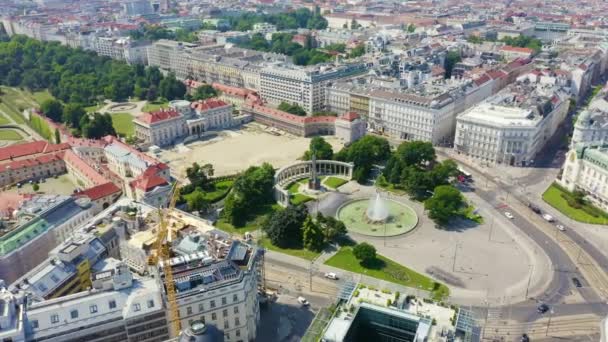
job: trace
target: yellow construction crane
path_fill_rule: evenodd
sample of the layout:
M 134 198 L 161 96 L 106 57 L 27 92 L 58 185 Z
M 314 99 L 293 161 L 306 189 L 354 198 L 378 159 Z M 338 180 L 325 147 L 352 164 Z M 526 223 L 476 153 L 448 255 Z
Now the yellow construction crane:
M 181 329 L 177 304 L 175 287 L 172 269 L 170 263 L 170 244 L 172 240 L 171 232 L 168 227 L 167 217 L 169 212 L 175 207 L 176 200 L 179 196 L 179 183 L 177 180 L 173 185 L 171 192 L 171 197 L 168 205 L 165 209 L 159 208 L 159 223 L 157 231 L 157 237 L 155 243 L 155 254 L 151 254 L 148 260 L 148 264 L 158 268 L 162 261 L 167 300 L 169 312 L 169 322 L 171 326 L 173 334 L 178 335 Z

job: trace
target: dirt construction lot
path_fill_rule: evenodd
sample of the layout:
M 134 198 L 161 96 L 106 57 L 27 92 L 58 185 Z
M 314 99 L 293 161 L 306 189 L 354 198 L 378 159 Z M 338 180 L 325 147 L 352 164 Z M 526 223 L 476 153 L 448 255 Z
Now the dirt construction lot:
M 184 145 L 179 145 L 161 152 L 159 156 L 161 160 L 171 165 L 174 174 L 181 178 L 185 177 L 185 170 L 194 162 L 201 164 L 211 163 L 214 167 L 215 176 L 219 176 L 233 174 L 243 170 L 250 166 L 257 165 L 267 162 L 278 168 L 290 164 L 302 156 L 304 152 L 308 149 L 310 138 L 298 137 L 286 134 L 278 135 L 269 131 L 263 126 L 254 123 L 250 123 L 239 130 L 231 130 L 215 132 L 209 132 L 203 139 Z M 336 152 L 344 145 L 334 136 L 324 137 L 333 147 Z

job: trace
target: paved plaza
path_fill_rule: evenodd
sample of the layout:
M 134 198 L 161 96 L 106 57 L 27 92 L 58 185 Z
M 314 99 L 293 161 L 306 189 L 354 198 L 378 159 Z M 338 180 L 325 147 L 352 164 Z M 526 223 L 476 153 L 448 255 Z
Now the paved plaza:
M 533 295 L 550 280 L 550 273 L 543 270 L 550 270 L 549 260 L 533 242 L 521 233 L 509 220 L 498 213 L 474 194 L 466 194 L 470 202 L 477 207 L 485 222 L 479 225 L 469 222 L 455 223 L 449 230 L 436 228 L 434 223 L 425 214 L 422 204 L 394 194 L 383 194 L 392 200 L 401 202 L 414 209 L 419 219 L 417 227 L 407 234 L 391 237 L 372 237 L 350 232 L 351 237 L 358 242 L 365 241 L 374 244 L 380 254 L 448 285 L 451 291 L 450 301 L 465 304 L 481 304 L 486 300 L 494 304 L 501 304 L 523 300 L 529 280 L 529 296 Z M 332 216 L 343 203 L 351 198 L 358 198 L 375 195 L 375 188 L 350 182 L 342 187 L 339 193 L 330 193 L 318 202 L 318 210 Z
M 215 176 L 230 175 L 245 170 L 248 166 L 260 165 L 265 162 L 272 164 L 276 169 L 287 165 L 300 158 L 309 147 L 310 138 L 298 137 L 286 134 L 279 134 L 268 131 L 266 127 L 254 123 L 250 123 L 237 130 L 229 130 L 214 132 L 208 132 L 201 140 L 185 145 L 179 145 L 160 153 L 161 160 L 170 164 L 179 177 L 184 177 L 186 168 L 194 162 L 201 164 L 210 163 L 214 166 Z M 336 137 L 325 137 L 326 141 L 332 145 L 335 152 L 342 148 L 342 144 Z

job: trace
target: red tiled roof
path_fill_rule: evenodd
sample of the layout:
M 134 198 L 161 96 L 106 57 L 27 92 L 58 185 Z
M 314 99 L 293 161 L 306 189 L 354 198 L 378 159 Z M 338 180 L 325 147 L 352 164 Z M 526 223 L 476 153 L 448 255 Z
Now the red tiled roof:
M 51 144 L 45 141 L 35 141 L 33 142 L 25 143 L 8 146 L 9 147 L 0 148 L 0 161 L 9 160 L 7 159 L 23 157 L 32 155 L 44 153 L 50 153 L 62 150 L 69 149 L 70 145 L 66 143 L 60 144 Z
M 31 167 L 42 164 L 46 164 L 61 160 L 61 157 L 58 152 L 57 154 L 48 154 L 28 159 L 14 161 L 0 165 L 0 172 L 3 172 L 9 169 L 15 170 L 16 169 Z
M 532 49 L 523 47 L 519 47 L 509 46 L 507 45 L 500 48 L 500 51 L 507 51 L 511 52 L 526 53 L 531 54 L 535 51 Z
M 146 177 L 140 177 L 129 184 L 134 188 L 138 188 L 147 192 L 158 186 L 166 185 L 169 183 L 165 179 L 157 175 L 154 175 Z
M 141 114 L 137 117 L 137 120 L 144 123 L 151 124 L 179 117 L 181 114 L 175 110 L 171 109 L 161 110 L 153 112 L 145 112 Z
M 474 83 L 478 86 L 480 86 L 490 81 L 491 81 L 490 75 L 489 77 L 487 73 L 486 75 L 485 72 L 482 76 L 474 80 Z
M 491 70 L 487 72 L 487 75 L 493 79 L 496 79 L 506 77 L 507 75 L 505 72 L 497 70 Z
M 69 164 L 80 172 L 90 181 L 96 185 L 100 185 L 106 183 L 108 180 L 104 177 L 96 170 L 92 166 L 87 163 L 71 150 L 66 150 L 63 159 L 67 164 Z
M 244 88 L 229 86 L 223 84 L 217 83 L 212 83 L 212 87 L 217 90 L 228 95 L 246 97 L 250 94 L 255 92 L 251 90 Z
M 346 112 L 348 113 L 344 113 L 341 117 L 340 115 L 340 119 L 352 122 L 353 121 L 359 118 L 359 115 L 355 112 Z
M 117 193 L 121 192 L 120 188 L 111 182 L 106 182 L 108 183 L 101 184 L 79 192 L 74 195 L 78 197 L 85 196 L 89 198 L 93 201 Z
M 228 104 L 221 100 L 214 98 L 209 98 L 211 99 L 204 100 L 200 100 L 191 104 L 191 108 L 196 110 L 197 111 L 205 111 L 221 107 L 228 106 L 226 105 Z

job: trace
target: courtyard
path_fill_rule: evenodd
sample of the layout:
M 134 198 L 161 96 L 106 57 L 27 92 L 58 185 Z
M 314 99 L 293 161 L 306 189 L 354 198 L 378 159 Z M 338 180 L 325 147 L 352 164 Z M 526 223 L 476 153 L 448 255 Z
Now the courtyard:
M 73 182 L 72 177 L 67 174 L 63 174 L 56 177 L 57 178 L 51 177 L 47 178 L 42 182 L 38 183 L 39 188 L 36 192 L 33 188 L 33 184 L 27 183 L 23 184 L 20 188 L 14 186 L 4 192 L 16 194 L 34 194 L 32 193 L 48 194 L 71 195 L 79 186 Z
M 214 132 L 209 132 L 200 140 L 184 145 L 179 145 L 162 151 L 159 156 L 162 161 L 171 164 L 178 177 L 183 178 L 187 167 L 191 166 L 195 162 L 202 164 L 211 163 L 214 168 L 214 176 L 232 175 L 254 165 L 260 165 L 265 162 L 270 163 L 275 169 L 287 165 L 300 158 L 309 147 L 310 138 L 298 137 L 293 135 L 272 133 L 263 126 L 255 123 L 251 123 L 243 126 L 238 130 L 229 130 Z M 334 151 L 340 150 L 344 144 L 336 138 L 332 136 L 324 138 L 332 145 Z

